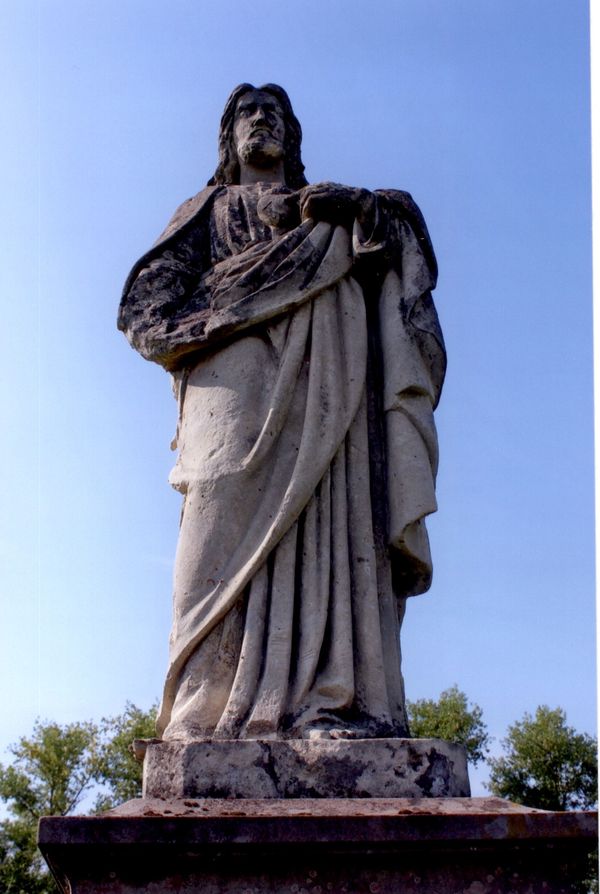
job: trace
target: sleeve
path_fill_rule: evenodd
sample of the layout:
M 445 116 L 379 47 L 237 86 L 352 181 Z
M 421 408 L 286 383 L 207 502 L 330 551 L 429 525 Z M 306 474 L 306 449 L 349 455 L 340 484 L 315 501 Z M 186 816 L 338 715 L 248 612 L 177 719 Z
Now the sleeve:
M 394 268 L 399 271 L 399 259 L 402 254 L 402 245 L 405 238 L 406 226 L 410 227 L 415 236 L 421 252 L 426 262 L 434 289 L 437 278 L 437 264 L 433 248 L 423 215 L 409 193 L 398 190 L 376 190 L 373 194 L 376 200 L 372 217 L 368 228 L 361 226 L 356 220 L 353 232 L 353 250 L 355 257 L 368 261 L 372 258 L 379 263 L 383 263 L 387 269 Z M 368 235 L 364 229 L 369 229 Z
M 139 270 L 124 294 L 119 311 L 118 326 L 125 334 L 132 346 L 146 359 L 158 363 L 171 371 L 179 366 L 181 357 L 191 350 L 191 346 L 204 330 L 209 312 L 204 296 L 197 292 L 198 281 L 208 262 L 207 223 L 201 221 L 185 231 L 178 239 L 171 239 L 163 249 L 149 258 Z
M 408 224 L 415 236 L 423 257 L 426 262 L 432 282 L 433 289 L 437 281 L 438 269 L 434 250 L 424 218 L 418 206 L 409 193 L 398 190 L 377 190 L 379 214 L 383 219 L 387 236 L 388 250 L 393 257 L 403 237 L 404 225 Z

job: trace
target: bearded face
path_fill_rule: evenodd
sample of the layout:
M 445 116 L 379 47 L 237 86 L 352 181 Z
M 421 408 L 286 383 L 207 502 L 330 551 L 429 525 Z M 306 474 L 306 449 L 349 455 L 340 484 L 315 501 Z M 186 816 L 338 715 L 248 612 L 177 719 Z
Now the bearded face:
M 284 113 L 276 98 L 269 93 L 258 90 L 252 90 L 242 96 L 238 102 L 235 113 L 233 132 L 235 145 L 239 160 L 244 163 L 259 167 L 266 167 L 283 158 L 285 130 Z

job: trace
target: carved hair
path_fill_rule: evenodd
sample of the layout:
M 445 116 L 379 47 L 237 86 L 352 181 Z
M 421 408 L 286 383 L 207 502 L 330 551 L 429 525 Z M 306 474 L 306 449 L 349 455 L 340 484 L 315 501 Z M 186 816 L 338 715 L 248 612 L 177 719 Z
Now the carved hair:
M 234 140 L 234 123 L 236 107 L 240 98 L 247 93 L 256 89 L 270 94 L 277 100 L 283 111 L 285 128 L 284 141 L 284 171 L 286 186 L 297 189 L 308 184 L 304 174 L 304 166 L 301 159 L 301 145 L 302 133 L 300 124 L 294 113 L 288 96 L 284 89 L 277 85 L 269 83 L 257 89 L 252 84 L 244 83 L 235 88 L 227 101 L 221 120 L 219 138 L 219 163 L 213 177 L 209 180 L 208 185 L 240 184 L 240 168 Z

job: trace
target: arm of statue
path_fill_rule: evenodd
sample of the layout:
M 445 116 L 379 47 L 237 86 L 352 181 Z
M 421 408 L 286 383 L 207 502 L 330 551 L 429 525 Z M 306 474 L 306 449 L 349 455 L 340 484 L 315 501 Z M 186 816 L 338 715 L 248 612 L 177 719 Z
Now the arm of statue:
M 391 271 L 401 284 L 394 301 L 401 313 L 404 330 L 418 349 L 425 368 L 429 370 L 430 392 L 433 409 L 437 405 L 445 376 L 446 366 L 446 355 L 444 341 L 432 295 L 437 279 L 437 262 L 423 215 L 409 193 L 396 190 L 377 190 L 380 235 L 385 245 L 384 256 L 387 260 L 384 269 Z
M 355 221 L 358 221 L 365 233 L 371 233 L 376 222 L 377 202 L 375 194 L 365 189 L 345 186 L 341 184 L 330 182 L 321 182 L 303 188 L 300 192 L 300 214 L 302 220 L 312 219 L 316 221 L 324 221 L 332 224 L 345 226 L 351 229 Z
M 158 363 L 170 371 L 181 365 L 181 358 L 196 348 L 210 314 L 207 298 L 196 289 L 204 264 L 202 253 L 199 247 L 203 241 L 197 232 L 191 232 L 186 237 L 153 258 L 139 271 L 128 290 L 120 308 L 118 326 L 126 335 L 132 346 L 146 359 Z
M 437 264 L 423 215 L 409 193 L 398 190 L 377 190 L 372 192 L 363 188 L 354 188 L 331 182 L 323 182 L 303 188 L 299 194 L 300 213 L 302 220 L 310 219 L 342 225 L 353 232 L 353 251 L 357 258 L 366 259 L 369 255 L 378 256 L 388 266 L 393 265 L 403 238 L 403 229 L 408 225 L 413 230 L 434 281 L 437 276 Z
M 437 281 L 437 263 L 423 215 L 410 194 L 399 190 L 377 190 L 373 192 L 326 182 L 304 188 L 300 193 L 300 208 L 302 219 L 322 220 L 344 226 L 352 231 L 352 245 L 355 262 L 353 274 L 362 285 L 367 302 L 378 302 L 386 275 L 393 270 L 402 284 L 396 296 L 406 332 L 410 334 L 430 370 L 434 391 L 434 404 L 438 400 L 445 373 L 445 351 L 443 339 L 431 293 Z
M 379 237 L 386 242 L 386 253 L 393 263 L 403 239 L 405 227 L 409 226 L 414 234 L 431 276 L 432 282 L 431 288 L 435 287 L 438 270 L 435 255 L 424 217 L 410 193 L 404 191 L 388 189 L 381 189 L 374 192 L 377 200 L 378 222 L 374 236 L 369 240 L 377 242 Z

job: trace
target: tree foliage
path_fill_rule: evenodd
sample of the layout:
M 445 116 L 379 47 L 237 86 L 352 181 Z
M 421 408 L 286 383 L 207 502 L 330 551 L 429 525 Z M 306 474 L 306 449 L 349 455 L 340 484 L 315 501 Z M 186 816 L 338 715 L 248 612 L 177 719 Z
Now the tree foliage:
M 482 718 L 483 713 L 481 708 L 475 704 L 470 705 L 466 695 L 456 685 L 442 692 L 438 700 L 423 699 L 407 703 L 410 730 L 413 736 L 419 738 L 439 738 L 465 746 L 468 760 L 475 765 L 484 758 L 489 749 L 490 738 L 485 724 Z
M 551 709 L 546 706 L 539 706 L 534 717 L 526 713 L 522 720 L 509 727 L 507 737 L 503 740 L 504 756 L 490 759 L 490 791 L 496 795 L 530 807 L 559 811 L 591 808 L 597 803 L 597 744 L 596 739 L 567 725 L 565 712 L 561 708 Z
M 61 727 L 53 723 L 43 724 L 37 721 L 31 738 L 23 737 L 9 749 L 14 758 L 13 764 L 0 770 L 0 797 L 11 802 L 11 811 L 20 818 L 38 817 L 42 809 L 53 815 L 65 815 L 75 808 L 95 778 L 96 773 L 97 727 L 91 723 L 76 723 Z
M 36 842 L 37 822 L 40 816 L 48 814 L 63 815 L 75 809 L 96 778 L 97 727 L 90 723 L 78 723 L 62 726 L 52 723 L 44 724 L 38 721 L 30 738 L 23 737 L 10 748 L 14 762 L 7 767 L 0 766 L 0 798 L 7 803 L 11 818 L 3 821 L 0 827 L 0 887 L 4 894 L 46 894 L 57 890 L 37 849 Z
M 58 890 L 46 869 L 36 844 L 36 825 L 28 821 L 14 820 L 4 820 L 0 825 L 0 889 L 3 894 L 57 894 Z
M 0 894 L 57 894 L 57 887 L 48 872 L 36 846 L 37 823 L 40 817 L 46 815 L 65 815 L 74 811 L 94 788 L 101 787 L 94 811 L 106 808 L 141 794 L 141 765 L 134 761 L 129 749 L 134 738 L 151 737 L 154 733 L 156 706 L 145 712 L 128 702 L 122 715 L 103 719 L 99 725 L 89 722 L 61 725 L 36 721 L 31 736 L 22 738 L 9 749 L 13 759 L 9 766 L 0 766 L 0 800 L 6 803 L 10 816 L 0 823 Z
M 98 759 L 98 780 L 109 790 L 98 796 L 95 809 L 99 812 L 109 809 L 125 801 L 142 796 L 142 764 L 134 758 L 130 745 L 134 739 L 152 738 L 155 734 L 155 727 L 157 711 L 157 705 L 153 705 L 147 713 L 128 702 L 122 714 L 111 718 L 103 718 L 100 725 L 100 731 L 102 742 Z

